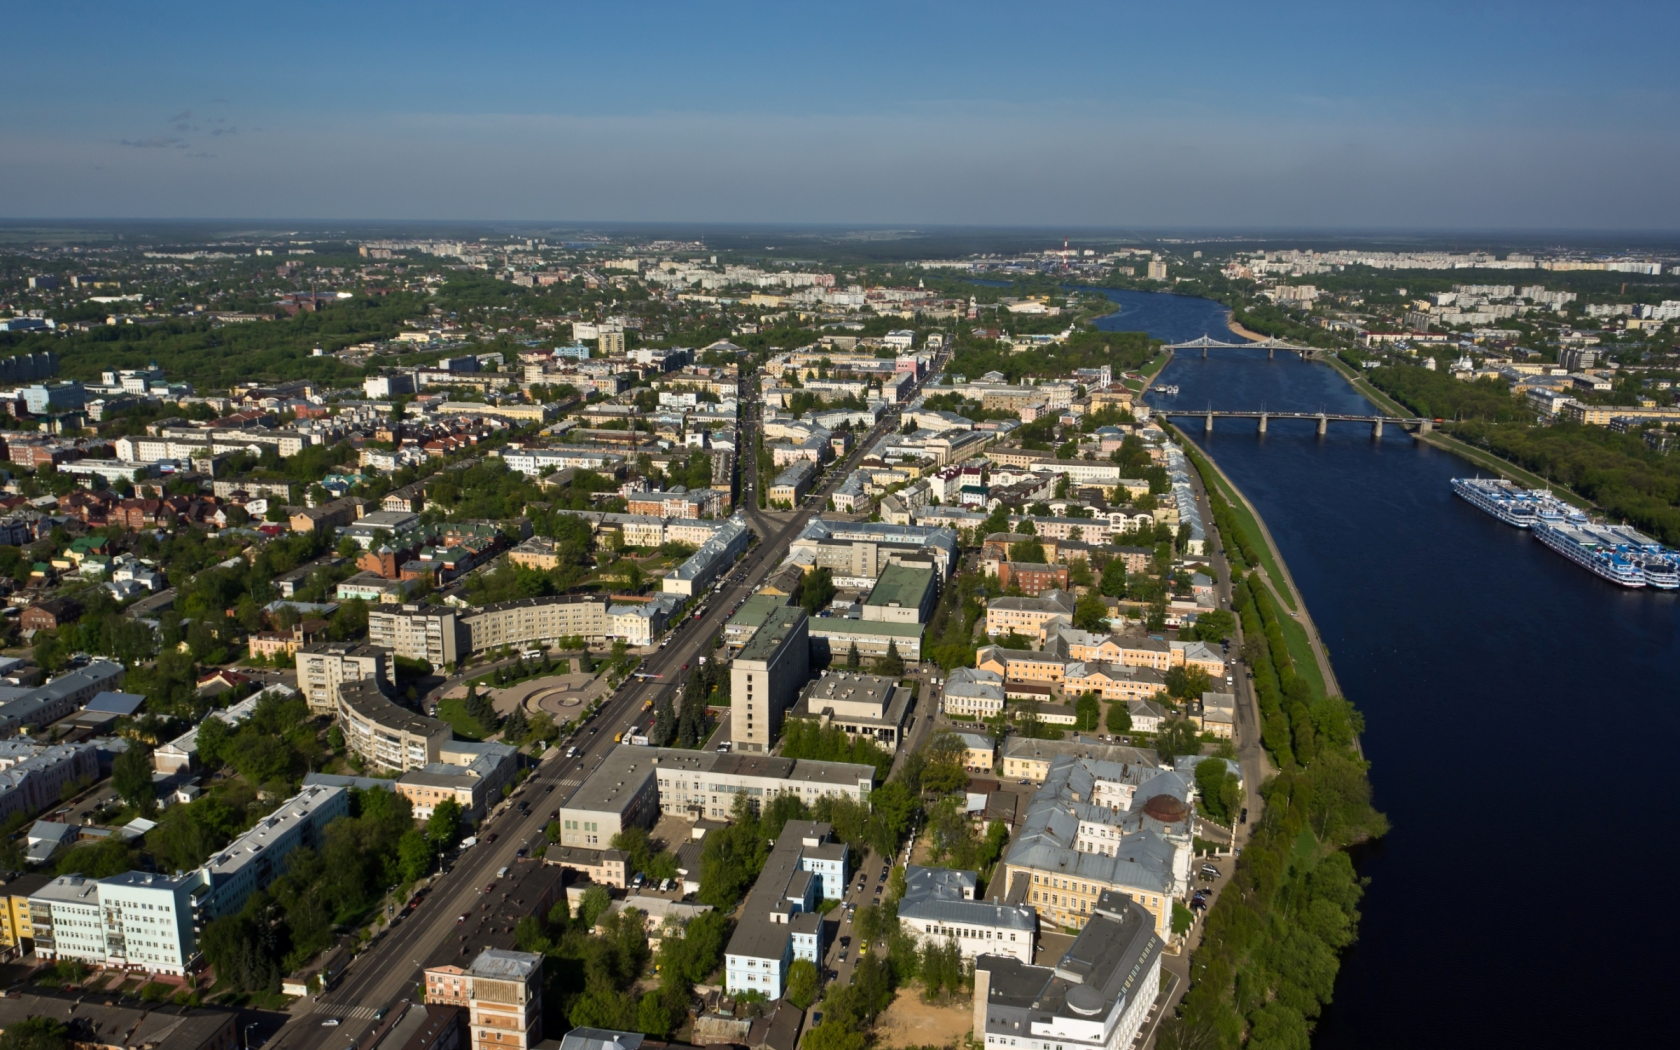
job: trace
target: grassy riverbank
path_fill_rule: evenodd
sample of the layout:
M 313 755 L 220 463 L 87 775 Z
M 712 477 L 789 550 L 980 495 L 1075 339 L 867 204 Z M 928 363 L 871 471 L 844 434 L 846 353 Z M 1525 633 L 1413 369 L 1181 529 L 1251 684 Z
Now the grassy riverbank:
M 1388 821 L 1371 806 L 1367 764 L 1357 750 L 1363 719 L 1346 699 L 1328 694 L 1308 633 L 1297 617 L 1283 611 L 1273 594 L 1297 607 L 1300 600 L 1277 552 L 1252 506 L 1204 453 L 1183 442 L 1203 480 L 1214 525 L 1232 567 L 1233 607 L 1241 626 L 1243 655 L 1251 674 L 1263 745 L 1279 773 L 1260 788 L 1266 804 L 1239 859 L 1230 885 L 1209 913 L 1203 939 L 1191 958 L 1191 985 L 1174 1016 L 1165 1020 L 1156 1039 L 1159 1050 L 1248 1047 L 1266 1050 L 1309 1047 L 1314 1022 L 1332 996 L 1341 953 L 1356 940 L 1363 883 L 1354 870 L 1346 847 L 1385 835 Z
M 1215 524 L 1226 539 L 1227 556 L 1247 567 L 1261 568 L 1288 608 L 1299 611 L 1299 605 L 1283 571 L 1278 556 L 1269 543 L 1254 511 L 1232 485 L 1192 443 L 1183 441 L 1187 456 L 1196 466 L 1208 493 L 1222 498 L 1213 508 Z M 1234 519 L 1234 526 L 1220 520 L 1225 514 Z M 1232 543 L 1233 534 L 1240 539 Z

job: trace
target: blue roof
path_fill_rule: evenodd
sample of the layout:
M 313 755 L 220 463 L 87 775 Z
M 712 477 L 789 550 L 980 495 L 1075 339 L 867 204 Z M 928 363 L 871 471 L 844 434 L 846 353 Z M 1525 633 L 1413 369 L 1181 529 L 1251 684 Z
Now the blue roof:
M 144 695 L 113 691 L 102 691 L 94 696 L 85 706 L 84 710 L 113 713 L 124 716 L 133 715 L 144 702 Z

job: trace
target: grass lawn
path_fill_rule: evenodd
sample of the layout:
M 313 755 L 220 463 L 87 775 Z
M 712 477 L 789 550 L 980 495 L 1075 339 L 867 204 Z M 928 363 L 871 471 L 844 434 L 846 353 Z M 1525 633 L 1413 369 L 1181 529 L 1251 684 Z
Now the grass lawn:
M 1216 472 L 1210 470 L 1209 474 L 1229 504 L 1240 526 L 1247 534 L 1253 547 L 1259 555 L 1266 574 L 1273 582 L 1289 609 L 1299 611 L 1291 588 L 1286 585 L 1277 557 L 1253 513 L 1232 487 Z
M 474 742 L 481 741 L 490 734 L 466 712 L 464 700 L 457 698 L 443 699 L 438 706 L 437 716 L 450 724 L 458 738 Z
M 1316 696 L 1325 696 L 1326 688 L 1320 668 L 1314 656 L 1305 628 L 1293 617 L 1285 615 L 1279 619 L 1291 658 L 1294 663 L 1297 674 L 1306 680 Z

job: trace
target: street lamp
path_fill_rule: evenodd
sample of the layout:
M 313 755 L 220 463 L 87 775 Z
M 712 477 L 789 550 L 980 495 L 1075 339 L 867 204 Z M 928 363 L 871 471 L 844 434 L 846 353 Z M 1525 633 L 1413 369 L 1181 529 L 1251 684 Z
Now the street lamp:
M 249 1033 L 251 1029 L 259 1026 L 261 1022 L 254 1022 L 245 1026 L 242 1034 L 242 1038 L 245 1050 L 249 1050 Z

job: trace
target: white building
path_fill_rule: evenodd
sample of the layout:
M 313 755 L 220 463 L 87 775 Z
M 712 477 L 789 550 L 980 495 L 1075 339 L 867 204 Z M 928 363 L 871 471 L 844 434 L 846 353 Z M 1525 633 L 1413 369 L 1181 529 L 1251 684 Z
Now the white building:
M 985 669 L 960 667 L 952 670 L 944 686 L 943 708 L 946 714 L 963 715 L 981 719 L 995 716 L 1003 711 L 1006 698 L 1002 675 Z
M 203 885 L 194 891 L 194 903 L 204 921 L 240 911 L 252 892 L 265 887 L 284 872 L 284 858 L 297 846 L 319 847 L 324 826 L 340 816 L 348 815 L 350 795 L 348 788 L 332 786 L 306 786 L 296 795 L 208 859 L 199 870 Z
M 662 579 L 662 588 L 665 593 L 689 596 L 697 594 L 731 566 L 738 555 L 745 551 L 751 535 L 743 519 L 738 516 L 730 519 L 704 542 L 697 552 Z
M 104 965 L 156 973 L 183 975 L 199 953 L 192 918 L 192 892 L 201 885 L 199 872 L 175 876 L 132 871 L 98 881 L 98 894 L 106 931 L 107 952 Z
M 1102 894 L 1088 923 L 1054 967 L 1027 965 L 1011 957 L 983 956 L 976 960 L 973 1001 L 975 1034 L 983 1033 L 987 1050 L 1124 1050 L 1134 1044 L 1159 994 L 1162 941 L 1154 932 L 1150 915 L 1122 894 L 1112 891 Z
M 1032 962 L 1037 919 L 1032 907 L 976 901 L 977 873 L 912 865 L 906 868 L 906 889 L 898 907 L 899 925 L 921 944 L 951 941 L 957 945 L 963 958 L 970 959 L 985 955 L 1007 956 L 1026 964 Z

